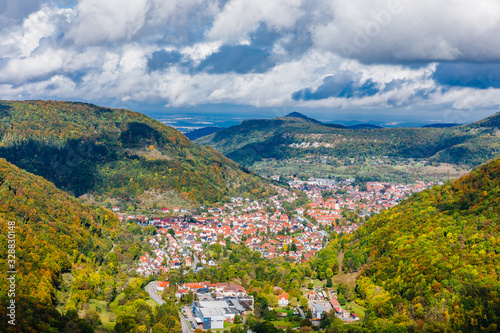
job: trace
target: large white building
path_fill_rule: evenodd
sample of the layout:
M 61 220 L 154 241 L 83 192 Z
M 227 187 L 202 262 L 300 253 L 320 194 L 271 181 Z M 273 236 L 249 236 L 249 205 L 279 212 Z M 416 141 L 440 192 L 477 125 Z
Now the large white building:
M 201 321 L 204 329 L 213 329 L 224 328 L 224 315 L 222 314 L 220 309 L 216 308 L 199 308 L 197 314 Z
M 213 329 L 224 328 L 224 321 L 233 322 L 236 312 L 236 310 L 232 307 L 225 301 L 200 301 L 198 302 L 194 302 L 193 307 L 193 313 L 195 317 L 199 319 L 199 322 L 203 325 L 203 329 Z

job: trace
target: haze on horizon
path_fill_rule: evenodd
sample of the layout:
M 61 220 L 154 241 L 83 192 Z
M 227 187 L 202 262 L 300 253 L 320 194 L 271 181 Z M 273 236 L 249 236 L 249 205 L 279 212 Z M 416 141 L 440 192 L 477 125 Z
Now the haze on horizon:
M 320 119 L 335 119 L 335 115 L 358 114 L 367 119 L 386 118 L 406 118 L 429 122 L 470 122 L 498 112 L 500 101 L 500 2 L 492 0 L 474 2 L 463 0 L 436 1 L 382 0 L 265 0 L 174 0 L 166 2 L 159 0 L 28 0 L 23 2 L 8 0 L 0 3 L 0 95 L 2 99 L 48 99 L 80 101 L 147 112 L 184 113 L 218 113 L 279 116 L 295 110 Z

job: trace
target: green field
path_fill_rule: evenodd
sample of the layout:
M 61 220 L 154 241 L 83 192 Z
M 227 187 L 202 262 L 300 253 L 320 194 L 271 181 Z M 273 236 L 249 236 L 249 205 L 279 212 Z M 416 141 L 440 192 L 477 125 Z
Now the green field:
M 294 311 L 292 310 L 280 308 L 276 308 L 275 311 L 279 314 L 286 314 L 286 317 L 293 317 L 293 313 Z
M 277 328 L 284 328 L 282 329 L 292 328 L 300 326 L 300 322 L 296 321 L 277 320 L 270 322 Z
M 157 306 L 158 306 L 158 302 L 157 304 L 154 300 L 150 299 L 148 299 L 146 302 L 149 306 L 153 308 Z
M 359 305 L 353 301 L 354 302 L 350 302 L 347 304 L 347 308 L 352 312 L 359 316 L 361 321 L 364 319 L 365 315 L 366 308 Z
M 113 311 L 114 310 L 119 306 L 119 301 L 125 298 L 125 292 L 124 294 L 123 292 L 118 295 L 117 296 L 114 301 L 110 303 L 110 307 Z
M 110 311 L 108 311 L 105 301 L 95 300 L 97 299 L 91 299 L 89 302 L 89 310 L 93 310 L 97 312 L 99 314 L 102 324 L 103 328 L 108 331 L 113 331 L 115 324 L 115 315 Z

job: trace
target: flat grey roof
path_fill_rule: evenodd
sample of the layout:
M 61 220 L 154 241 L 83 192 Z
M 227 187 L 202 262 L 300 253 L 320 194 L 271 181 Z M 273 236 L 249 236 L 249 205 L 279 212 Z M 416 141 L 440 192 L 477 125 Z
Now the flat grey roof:
M 319 312 L 326 311 L 326 309 L 324 305 L 320 304 L 314 304 L 313 307 L 315 312 Z
M 206 308 L 222 308 L 229 307 L 229 304 L 225 301 L 200 301 L 196 303 L 200 304 L 199 305 L 199 307 Z
M 223 315 L 219 309 L 215 308 L 201 308 L 198 310 L 202 313 L 203 317 L 210 317 L 219 316 L 223 316 Z

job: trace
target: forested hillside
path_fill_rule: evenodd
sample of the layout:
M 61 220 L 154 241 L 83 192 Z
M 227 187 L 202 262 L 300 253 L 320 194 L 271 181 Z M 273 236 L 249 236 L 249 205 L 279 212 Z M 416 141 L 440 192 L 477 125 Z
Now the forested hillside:
M 250 167 L 257 161 L 264 159 L 285 159 L 302 157 L 313 154 L 326 155 L 335 157 L 384 156 L 399 158 L 425 158 L 432 162 L 449 163 L 471 167 L 479 165 L 500 153 L 500 112 L 481 121 L 464 126 L 444 128 L 372 128 L 352 129 L 337 125 L 325 124 L 298 117 L 285 117 L 266 120 L 247 120 L 240 124 L 201 138 L 196 141 L 202 144 L 210 145 L 238 163 Z
M 235 193 L 244 193 L 255 197 L 267 191 L 264 181 L 225 157 L 214 149 L 193 144 L 178 131 L 139 113 L 121 109 L 111 109 L 88 104 L 50 101 L 2 101 L 0 105 L 0 156 L 23 169 L 46 178 L 58 187 L 76 196 L 92 194 L 102 201 L 109 197 L 128 202 L 133 202 L 147 191 L 173 191 L 184 200 L 209 203 L 220 201 Z
M 8 289 L 7 272 L 12 270 L 7 268 L 8 232 L 9 222 L 14 222 L 15 227 L 11 229 L 15 232 L 16 250 L 15 256 L 16 266 L 16 328 L 22 332 L 43 332 L 62 331 L 71 320 L 70 326 L 87 332 L 88 324 L 73 316 L 63 316 L 56 309 L 56 290 L 62 281 L 62 274 L 73 269 L 83 269 L 100 265 L 112 247 L 112 241 L 119 229 L 119 222 L 112 212 L 104 209 L 84 205 L 42 178 L 28 173 L 0 159 L 0 255 L 2 266 L 0 273 L 1 284 L 0 293 L 0 309 L 1 315 L 0 332 L 14 332 L 7 322 L 7 314 Z M 86 292 L 82 289 L 80 297 L 85 297 Z M 102 288 L 103 295 L 110 290 Z
M 394 331 L 398 328 L 402 331 L 428 331 L 497 332 L 500 327 L 500 160 L 496 159 L 469 174 L 445 185 L 424 191 L 389 210 L 376 216 L 359 229 L 345 245 L 346 252 L 344 260 L 351 270 L 363 269 L 358 281 L 357 291 L 364 299 L 370 310 L 366 317 L 364 326 L 375 331 Z

